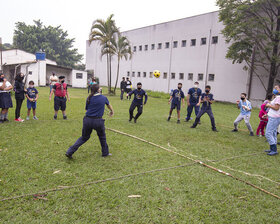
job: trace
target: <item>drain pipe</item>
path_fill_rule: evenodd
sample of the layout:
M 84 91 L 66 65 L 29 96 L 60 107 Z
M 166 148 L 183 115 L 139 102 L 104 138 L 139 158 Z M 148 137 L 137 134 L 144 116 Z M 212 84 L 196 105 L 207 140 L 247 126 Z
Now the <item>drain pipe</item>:
M 206 59 L 205 74 L 205 86 L 203 87 L 206 87 L 207 83 L 208 74 L 209 58 L 210 51 L 211 39 L 211 35 L 212 31 L 210 28 L 208 40 L 207 52 Z

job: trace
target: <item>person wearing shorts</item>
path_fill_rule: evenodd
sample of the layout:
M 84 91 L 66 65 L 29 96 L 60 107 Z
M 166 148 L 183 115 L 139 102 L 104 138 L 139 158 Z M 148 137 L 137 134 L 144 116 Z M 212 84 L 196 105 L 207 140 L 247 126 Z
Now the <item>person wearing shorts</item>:
M 180 118 L 181 102 L 182 99 L 183 103 L 183 107 L 184 105 L 184 100 L 185 96 L 183 91 L 181 90 L 182 88 L 182 83 L 178 83 L 178 88 L 172 91 L 172 95 L 171 95 L 169 100 L 168 103 L 170 104 L 171 101 L 171 107 L 169 113 L 169 115 L 167 121 L 170 121 L 172 113 L 172 112 L 176 107 L 177 111 L 177 123 L 180 123 Z
M 34 83 L 33 81 L 29 81 L 29 87 L 28 87 L 26 92 L 27 104 L 27 115 L 26 120 L 28 120 L 30 119 L 29 115 L 30 117 L 31 107 L 33 111 L 33 118 L 34 120 L 38 120 L 38 119 L 36 115 L 37 102 L 38 96 L 38 90 L 34 87 Z

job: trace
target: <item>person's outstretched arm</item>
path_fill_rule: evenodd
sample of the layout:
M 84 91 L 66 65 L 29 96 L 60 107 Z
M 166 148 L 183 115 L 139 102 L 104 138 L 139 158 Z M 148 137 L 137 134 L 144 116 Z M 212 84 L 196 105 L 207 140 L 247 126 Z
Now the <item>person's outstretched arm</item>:
M 107 106 L 107 107 L 110 111 L 109 115 L 111 118 L 114 114 L 113 107 L 109 104 L 105 106 Z

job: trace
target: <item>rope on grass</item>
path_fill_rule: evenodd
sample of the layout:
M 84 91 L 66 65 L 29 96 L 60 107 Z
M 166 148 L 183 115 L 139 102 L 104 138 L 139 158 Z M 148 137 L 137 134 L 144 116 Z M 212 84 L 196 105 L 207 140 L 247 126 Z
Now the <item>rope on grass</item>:
M 69 186 L 58 186 L 58 188 L 49 189 L 47 190 L 35 193 L 25 194 L 17 196 L 6 198 L 4 198 L 0 199 L 0 202 L 5 201 L 28 197 L 32 196 L 37 198 L 39 199 L 41 198 L 36 196 L 52 192 L 61 191 L 63 190 L 76 188 L 80 187 L 84 187 L 90 185 L 101 183 L 118 180 L 135 176 L 137 176 L 151 173 L 163 171 L 174 169 L 181 168 L 188 166 L 194 165 L 197 163 L 193 162 L 191 163 L 185 164 L 171 167 L 156 169 L 148 171 L 141 172 L 132 174 L 125 175 L 117 177 L 109 178 L 101 180 L 98 180 L 82 184 Z
M 248 185 L 265 193 L 278 199 L 280 199 L 280 196 L 277 195 L 268 191 L 249 182 L 241 179 L 232 175 L 229 173 L 223 171 L 205 163 L 199 160 L 196 160 L 190 157 L 171 150 L 159 145 L 141 138 L 122 132 L 121 131 L 109 128 L 106 128 L 107 130 L 123 135 L 133 138 L 146 143 L 162 149 L 166 151 L 180 156 L 188 159 L 196 163 L 213 170 L 222 174 L 228 176 L 232 178 Z

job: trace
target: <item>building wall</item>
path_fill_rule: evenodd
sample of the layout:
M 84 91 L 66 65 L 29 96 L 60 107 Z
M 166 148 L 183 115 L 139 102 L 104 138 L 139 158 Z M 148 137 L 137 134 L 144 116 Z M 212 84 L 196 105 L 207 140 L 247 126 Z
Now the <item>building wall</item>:
M 226 54 L 228 45 L 221 33 L 224 25 L 218 21 L 218 11 L 201 15 L 169 22 L 141 28 L 121 33 L 129 38 L 133 51 L 135 46 L 137 51 L 133 53 L 132 60 L 128 61 L 122 60 L 120 66 L 120 77 L 130 75 L 134 89 L 138 81 L 141 81 L 144 89 L 167 92 L 176 87 L 178 82 L 182 82 L 184 91 L 186 91 L 191 87 L 195 81 L 199 81 L 201 89 L 207 84 L 211 85 L 214 94 L 216 99 L 222 101 L 234 102 L 238 99 L 241 92 L 248 92 L 248 72 L 243 69 L 246 64 L 232 64 L 231 60 L 226 59 Z M 94 69 L 95 76 L 99 77 L 101 85 L 107 85 L 106 57 L 100 58 L 100 47 L 98 43 L 94 41 L 90 46 L 87 40 L 86 55 L 86 70 Z M 251 96 L 252 98 L 258 100 L 263 99 L 266 92 L 254 75 Z M 115 56 L 112 62 L 112 76 L 113 84 L 116 77 L 116 70 L 117 64 Z M 150 72 L 158 69 L 161 73 L 161 77 L 157 79 L 154 77 L 150 78 Z M 218 43 L 212 43 L 212 37 L 218 37 Z M 196 46 L 191 46 L 191 39 L 196 39 Z M 214 81 L 209 81 L 209 74 L 214 74 Z M 189 81 L 188 76 L 189 72 L 193 74 L 193 79 Z M 201 44 L 201 38 L 206 38 L 206 44 Z M 177 49 L 172 46 L 174 41 L 178 42 Z M 184 73 L 184 79 L 179 79 L 179 73 Z M 198 80 L 198 74 L 203 74 L 203 80 Z M 182 40 L 186 40 L 186 46 L 182 47 Z M 165 48 L 165 42 L 169 42 L 169 48 Z M 162 43 L 162 49 L 158 49 L 158 43 Z M 171 79 L 171 73 L 175 73 L 175 79 Z M 155 49 L 151 50 L 151 44 L 155 44 Z M 167 77 L 165 80 L 162 73 L 167 73 Z M 142 77 L 144 72 L 146 72 L 146 78 Z M 148 50 L 145 50 L 145 45 L 148 45 Z M 142 45 L 142 51 L 138 48 Z M 141 77 L 137 77 L 139 71 Z M 131 75 L 135 73 L 134 77 Z
M 76 70 L 72 70 L 71 76 L 72 80 L 72 87 L 79 88 L 86 88 L 87 86 L 87 72 Z M 80 77 L 82 76 L 82 78 L 78 78 Z
M 46 74 L 45 79 L 47 84 L 49 84 L 49 80 L 51 75 L 54 71 L 56 75 L 57 75 L 57 77 L 61 76 L 65 76 L 65 81 L 68 85 L 72 85 L 71 69 L 67 69 L 58 67 L 52 66 L 47 65 L 46 68 Z

